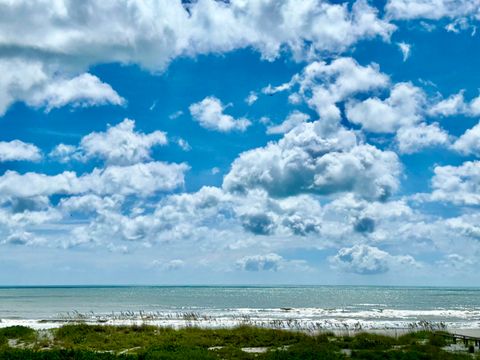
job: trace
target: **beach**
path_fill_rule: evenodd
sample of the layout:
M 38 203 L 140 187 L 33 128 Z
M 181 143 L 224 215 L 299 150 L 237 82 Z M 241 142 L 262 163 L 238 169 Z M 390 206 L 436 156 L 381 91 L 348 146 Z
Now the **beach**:
M 230 328 L 243 325 L 266 328 L 320 332 L 324 331 L 347 332 L 371 331 L 391 334 L 420 330 L 447 330 L 453 332 L 466 331 L 476 334 L 480 331 L 480 290 L 473 288 L 424 288 L 390 287 L 320 286 L 296 287 L 171 287 L 165 286 L 127 287 L 44 287 L 0 288 L 0 327 L 20 325 L 38 329 L 47 329 L 78 323 L 112 325 L 148 325 L 177 328 L 191 327 L 210 328 Z

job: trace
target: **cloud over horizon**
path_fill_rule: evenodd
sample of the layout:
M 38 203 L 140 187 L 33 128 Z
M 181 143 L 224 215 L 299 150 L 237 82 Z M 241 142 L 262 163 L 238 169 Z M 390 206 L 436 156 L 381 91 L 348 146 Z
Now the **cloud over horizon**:
M 194 283 L 224 282 L 325 283 L 384 283 L 396 276 L 399 284 L 468 282 L 479 269 L 480 235 L 478 208 L 480 201 L 480 106 L 476 28 L 480 19 L 479 1 L 423 0 L 387 0 L 383 9 L 377 2 L 362 0 L 340 2 L 323 0 L 139 1 L 0 0 L 0 119 L 3 128 L 0 143 L 0 248 L 19 278 L 40 267 L 37 256 L 74 259 L 75 281 L 86 281 L 103 266 L 119 270 L 125 262 L 138 264 L 131 281 L 157 282 L 159 273 L 180 279 L 188 273 Z M 84 265 L 89 261 L 96 264 L 94 269 Z M 0 284 L 11 281 L 0 275 Z

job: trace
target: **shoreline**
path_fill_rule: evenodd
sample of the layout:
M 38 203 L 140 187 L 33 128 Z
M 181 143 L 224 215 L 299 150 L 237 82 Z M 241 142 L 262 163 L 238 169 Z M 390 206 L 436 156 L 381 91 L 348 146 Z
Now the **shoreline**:
M 480 337 L 480 327 L 450 326 L 447 325 L 442 327 L 432 323 L 424 326 L 384 327 L 379 324 L 373 325 L 360 327 L 356 326 L 348 327 L 347 323 L 333 325 L 320 327 L 307 322 L 293 324 L 277 320 L 269 321 L 243 321 L 228 319 L 214 321 L 184 320 L 177 319 L 173 320 L 147 320 L 143 319 L 127 320 L 100 320 L 84 319 L 80 320 L 50 319 L 46 320 L 38 319 L 0 319 L 0 329 L 15 326 L 24 326 L 36 330 L 48 330 L 60 328 L 65 325 L 75 325 L 84 324 L 94 326 L 133 326 L 131 327 L 145 325 L 163 328 L 181 329 L 193 327 L 203 329 L 231 329 L 243 326 L 258 328 L 277 330 L 288 330 L 314 334 L 328 333 L 331 332 L 337 335 L 353 335 L 361 333 L 367 333 L 397 337 L 406 334 L 421 331 L 445 331 L 453 334 Z

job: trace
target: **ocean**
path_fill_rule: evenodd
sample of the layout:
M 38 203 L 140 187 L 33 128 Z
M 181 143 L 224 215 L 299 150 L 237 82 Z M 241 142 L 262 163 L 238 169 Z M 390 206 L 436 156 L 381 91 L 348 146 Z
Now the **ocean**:
M 15 325 L 26 325 L 35 328 L 48 328 L 57 327 L 65 323 L 78 322 L 109 324 L 148 324 L 177 327 L 189 326 L 212 327 L 230 327 L 244 324 L 275 328 L 306 330 L 410 329 L 415 328 L 480 329 L 480 288 L 395 287 L 353 286 L 260 286 L 256 287 L 240 286 L 159 286 L 83 287 L 0 287 L 0 327 Z

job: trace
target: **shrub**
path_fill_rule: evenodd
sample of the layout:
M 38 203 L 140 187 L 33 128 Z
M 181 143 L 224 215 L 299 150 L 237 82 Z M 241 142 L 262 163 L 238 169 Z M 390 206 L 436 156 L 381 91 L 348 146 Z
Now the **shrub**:
M 0 338 L 3 337 L 7 339 L 17 339 L 25 341 L 34 339 L 35 338 L 36 332 L 32 329 L 27 327 L 21 326 L 10 326 L 12 327 L 8 327 L 0 329 Z M 1 339 L 0 342 L 1 344 Z
M 351 349 L 375 349 L 379 350 L 384 349 L 388 349 L 395 345 L 396 343 L 395 339 L 391 337 L 380 335 L 365 333 L 361 333 L 352 338 L 350 345 Z

